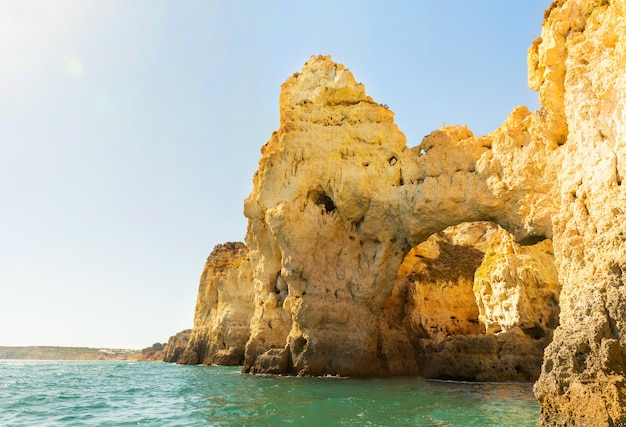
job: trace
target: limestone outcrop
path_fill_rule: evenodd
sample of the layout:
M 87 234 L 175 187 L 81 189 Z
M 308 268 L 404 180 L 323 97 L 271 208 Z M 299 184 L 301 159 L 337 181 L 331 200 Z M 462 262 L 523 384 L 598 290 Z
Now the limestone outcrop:
M 156 342 L 152 346 L 148 347 L 142 349 L 138 360 L 145 361 L 164 361 L 165 351 L 164 351 L 167 344 L 160 343 Z
M 541 376 L 534 389 L 541 406 L 541 425 L 625 425 L 626 421 L 626 293 L 623 274 L 626 264 L 626 197 L 622 180 L 626 172 L 626 6 L 623 1 L 554 1 L 546 13 L 541 36 L 532 46 L 529 56 L 529 80 L 534 89 L 538 89 L 542 103 L 563 117 L 568 130 L 567 136 L 552 156 L 559 161 L 555 186 L 554 212 L 551 216 L 556 261 L 562 286 L 560 326 L 545 353 Z
M 250 334 L 250 322 L 254 307 L 252 270 L 248 258 L 248 250 L 244 243 L 238 242 L 230 242 L 217 245 L 207 259 L 200 281 L 196 305 L 193 328 L 190 335 L 188 344 L 184 347 L 184 353 L 175 361 L 184 364 L 204 364 L 241 365 L 243 361 L 244 349 Z
M 532 113 L 519 106 L 500 129 L 485 137 L 476 137 L 464 126 L 447 126 L 427 136 L 417 148 L 407 148 L 404 136 L 393 123 L 393 113 L 367 96 L 350 72 L 327 57 L 312 57 L 300 72 L 293 75 L 283 84 L 280 99 L 281 127 L 264 147 L 252 193 L 245 202 L 244 213 L 249 219 L 247 242 L 254 271 L 255 310 L 251 325 L 251 336 L 246 346 L 245 372 L 278 372 L 298 374 L 383 375 L 415 372 L 420 368 L 404 364 L 414 350 L 405 333 L 391 334 L 384 308 L 404 257 L 412 248 L 446 227 L 469 221 L 490 220 L 513 232 L 521 243 L 533 243 L 550 237 L 556 172 L 548 152 L 557 148 L 562 127 L 556 116 L 543 112 Z
M 416 373 L 429 378 L 459 379 L 485 381 L 535 381 L 539 375 L 543 351 L 552 338 L 552 333 L 558 322 L 558 300 L 560 291 L 550 239 L 531 246 L 519 246 L 511 235 L 493 223 L 477 222 L 457 225 L 436 234 L 410 251 L 400 267 L 392 292 L 384 307 L 386 320 L 380 330 L 382 360 L 392 361 L 396 366 L 388 366 L 389 372 L 399 374 Z M 395 346 L 386 343 L 395 342 L 410 342 L 413 352 L 400 357 Z
M 169 338 L 167 344 L 164 346 L 160 360 L 165 362 L 174 363 L 179 361 L 188 345 L 190 337 L 191 331 L 190 329 L 186 329 L 177 333 Z
M 255 275 L 255 310 L 243 368 L 248 372 L 333 373 L 352 375 L 386 374 L 394 363 L 381 354 L 406 354 L 412 351 L 408 343 L 377 333 L 385 327 L 383 312 L 401 262 L 410 249 L 445 227 L 469 221 L 491 220 L 510 232 L 524 245 L 552 238 L 560 285 L 560 325 L 545 353 L 542 373 L 535 390 L 542 407 L 541 424 L 609 425 L 626 421 L 625 377 L 626 311 L 623 278 L 625 252 L 623 219 L 626 200 L 621 181 L 624 175 L 626 62 L 625 5 L 617 1 L 556 0 L 547 11 L 542 34 L 529 49 L 529 84 L 538 91 L 542 107 L 534 112 L 518 106 L 497 131 L 476 138 L 466 127 L 444 127 L 426 137 L 418 147 L 408 148 L 388 109 L 374 102 L 346 69 L 324 57 L 314 57 L 283 84 L 280 100 L 281 127 L 264 147 L 252 192 L 243 209 L 250 222 L 246 238 Z M 494 310 L 492 325 L 505 326 L 508 321 Z
M 538 92 L 542 107 L 533 112 L 517 106 L 497 130 L 479 137 L 463 126 L 445 126 L 427 136 L 416 147 L 408 147 L 388 108 L 375 102 L 347 69 L 324 56 L 313 57 L 281 86 L 280 127 L 264 146 L 250 196 L 244 201 L 244 214 L 248 219 L 247 254 L 207 267 L 215 280 L 205 287 L 204 310 L 197 311 L 189 360 L 204 363 L 235 362 L 245 340 L 243 371 L 253 373 L 368 375 L 412 374 L 475 379 L 534 378 L 543 346 L 548 343 L 535 393 L 541 405 L 540 425 L 618 425 L 626 423 L 626 278 L 626 195 L 621 182 L 626 173 L 626 4 L 617 0 L 556 0 L 546 12 L 541 35 L 529 49 L 529 85 Z M 448 231 L 423 245 L 429 237 L 451 226 L 478 221 L 493 221 L 513 236 L 494 234 L 495 247 L 488 248 L 469 231 Z M 213 309 L 230 303 L 230 298 L 238 299 L 236 310 Z M 228 298 L 220 297 L 220 289 L 238 289 Z M 225 338 L 231 327 L 241 332 L 231 341 Z M 517 364 L 522 354 L 532 359 L 528 364 Z M 225 356 L 213 358 L 222 346 Z M 549 268 L 553 253 L 556 270 Z
M 551 242 L 547 240 L 531 246 L 519 246 L 511 235 L 493 223 L 475 222 L 450 227 L 413 248 L 404 259 L 397 273 L 391 295 L 384 301 L 381 325 L 379 355 L 385 374 L 397 375 L 418 374 L 431 378 L 446 378 L 488 381 L 531 381 L 538 377 L 544 347 L 549 343 L 558 320 L 558 298 L 560 290 L 553 261 Z M 244 347 L 249 337 L 249 323 L 253 313 L 252 276 L 245 246 L 240 242 L 217 246 L 207 261 L 200 283 L 195 323 L 190 339 L 188 329 L 169 339 L 165 361 L 187 364 L 239 364 L 244 358 Z M 261 372 L 288 373 L 289 366 L 279 358 L 274 366 L 268 363 Z M 216 344 L 226 332 L 231 334 L 228 358 L 224 358 L 224 346 Z M 232 326 L 232 318 L 237 311 L 247 320 L 236 331 Z M 240 304 L 238 310 L 232 309 L 233 289 L 249 290 L 236 294 Z M 217 287 L 231 289 L 230 293 L 215 294 Z

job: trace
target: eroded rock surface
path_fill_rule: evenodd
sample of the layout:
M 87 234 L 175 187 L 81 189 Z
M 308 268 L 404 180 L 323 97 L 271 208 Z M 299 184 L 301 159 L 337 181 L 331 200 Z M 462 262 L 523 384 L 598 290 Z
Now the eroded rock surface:
M 552 235 L 550 216 L 556 172 L 548 166 L 549 152 L 557 148 L 555 132 L 563 130 L 544 111 L 532 114 L 524 107 L 517 108 L 499 130 L 485 137 L 476 137 L 465 127 L 445 127 L 426 137 L 418 148 L 407 148 L 404 136 L 393 123 L 393 113 L 366 96 L 363 86 L 357 83 L 350 72 L 327 57 L 312 57 L 300 72 L 289 78 L 282 88 L 280 100 L 281 127 L 263 148 L 253 192 L 244 204 L 249 226 L 246 238 L 255 275 L 255 313 L 251 323 L 251 337 L 246 347 L 245 370 L 249 372 L 280 372 L 302 374 L 380 375 L 415 372 L 419 367 L 405 367 L 393 357 L 414 352 L 406 336 L 378 333 L 388 325 L 383 310 L 403 259 L 410 249 L 446 227 L 468 221 L 492 220 L 514 232 L 518 239 L 530 243 Z
M 552 216 L 555 255 L 563 290 L 561 296 L 561 326 L 556 330 L 553 341 L 546 350 L 541 377 L 534 388 L 541 405 L 541 425 L 626 425 L 626 289 L 622 272 L 626 267 L 626 197 L 622 180 L 626 172 L 626 71 L 626 6 L 623 1 L 556 1 L 546 12 L 541 38 L 536 41 L 530 51 L 529 79 L 534 88 L 539 90 L 542 102 L 562 114 L 568 129 L 567 137 L 553 155 L 560 163 L 557 174 L 555 211 Z
M 500 375 L 537 375 L 518 363 L 519 354 L 537 355 L 548 340 L 556 321 L 556 300 L 560 298 L 560 323 L 545 353 L 542 372 L 534 390 L 541 404 L 541 425 L 615 425 L 626 422 L 626 291 L 624 275 L 626 253 L 625 196 L 622 180 L 626 172 L 626 109 L 626 6 L 619 0 L 557 0 L 546 12 L 542 33 L 529 50 L 529 86 L 538 91 L 542 107 L 534 112 L 518 106 L 498 129 L 486 136 L 475 136 L 464 126 L 448 126 L 431 133 L 415 148 L 406 147 L 405 138 L 393 122 L 393 113 L 367 96 L 364 89 L 344 67 L 323 56 L 313 57 L 282 85 L 280 100 L 280 128 L 264 146 L 252 192 L 243 205 L 248 222 L 246 267 L 222 274 L 242 274 L 253 283 L 253 301 L 243 371 L 255 373 L 370 375 L 413 373 L 481 379 L 480 371 Z M 403 289 L 396 279 L 407 254 L 430 236 L 452 226 L 473 221 L 493 221 L 512 234 L 518 243 L 529 246 L 551 238 L 561 291 L 559 296 L 554 272 L 544 275 L 550 251 L 545 242 L 528 253 L 505 239 L 496 251 L 468 245 L 462 250 L 445 239 L 437 243 L 439 254 L 453 258 L 464 252 L 467 264 L 437 268 L 426 248 L 419 249 L 427 275 L 406 281 Z M 449 289 L 441 287 L 443 275 L 454 272 L 459 273 Z M 224 330 L 203 331 L 206 341 L 218 346 L 227 343 L 210 341 Z M 478 263 L 472 290 L 477 308 L 471 307 L 470 271 Z M 457 319 L 443 319 L 439 311 L 458 310 Z M 456 358 L 461 362 L 437 368 L 436 361 Z M 195 352 L 198 361 L 217 350 Z M 511 284 L 521 281 L 531 284 L 521 291 Z M 205 312 L 207 326 L 216 319 Z M 442 298 L 426 299 L 435 290 Z
M 187 347 L 190 337 L 191 331 L 190 329 L 186 329 L 179 332 L 169 338 L 167 343 L 162 351 L 162 355 L 160 359 L 165 362 L 174 363 L 178 362 L 182 356 L 184 352 Z
M 530 246 L 521 246 L 515 243 L 512 236 L 499 228 L 488 242 L 489 246 L 485 248 L 485 257 L 475 273 L 474 290 L 479 308 L 479 322 L 486 327 L 486 333 L 506 332 L 518 327 L 529 336 L 540 337 L 550 334 L 558 325 L 560 286 L 554 260 L 553 246 L 549 239 Z
M 436 378 L 488 381 L 530 381 L 538 379 L 544 347 L 550 342 L 553 330 L 558 325 L 558 299 L 560 290 L 550 240 L 524 247 L 515 243 L 511 235 L 493 223 L 476 222 L 450 227 L 411 249 L 401 265 L 390 297 L 385 304 L 386 321 L 381 328 L 381 353 L 392 373 L 407 374 L 406 367 L 428 378 Z M 398 353 L 398 342 L 410 342 L 413 352 Z
M 244 243 L 231 242 L 217 245 L 207 259 L 200 281 L 194 319 L 194 325 L 184 352 L 177 362 L 183 364 L 204 364 L 241 365 L 243 361 L 244 349 L 250 334 L 250 321 L 254 307 L 253 303 L 252 272 L 248 258 L 248 250 Z

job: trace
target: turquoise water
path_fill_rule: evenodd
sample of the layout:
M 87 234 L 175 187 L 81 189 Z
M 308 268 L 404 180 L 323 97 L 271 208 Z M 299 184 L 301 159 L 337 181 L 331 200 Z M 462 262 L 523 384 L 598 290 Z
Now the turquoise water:
M 0 426 L 7 426 L 231 426 L 278 426 L 282 425 L 313 426 L 534 426 L 539 412 L 530 384 L 491 384 L 432 382 L 415 378 L 369 379 L 264 377 L 242 375 L 237 367 L 178 366 L 163 363 L 113 362 L 0 361 Z

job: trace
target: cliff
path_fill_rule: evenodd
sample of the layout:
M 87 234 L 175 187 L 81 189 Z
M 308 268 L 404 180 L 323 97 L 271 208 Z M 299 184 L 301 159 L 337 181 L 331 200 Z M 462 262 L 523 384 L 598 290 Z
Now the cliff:
M 626 423 L 626 392 L 624 371 L 626 367 L 626 293 L 623 275 L 626 257 L 626 223 L 624 215 L 626 208 L 626 195 L 621 181 L 626 172 L 626 96 L 626 5 L 621 1 L 557 1 L 547 10 L 541 36 L 533 45 L 529 53 L 529 80 L 534 89 L 538 89 L 542 103 L 560 115 L 568 130 L 567 136 L 551 156 L 558 161 L 557 180 L 554 184 L 554 208 L 550 218 L 552 224 L 555 254 L 560 280 L 563 286 L 560 300 L 561 310 L 561 324 L 545 354 L 541 376 L 534 389 L 541 405 L 541 425 L 617 425 Z
M 381 344 L 381 359 L 387 363 L 387 372 L 395 374 L 417 373 L 428 378 L 437 378 L 488 381 L 535 381 L 539 375 L 544 348 L 550 342 L 554 328 L 558 325 L 558 301 L 560 289 L 550 239 L 530 246 L 519 246 L 508 232 L 490 222 L 473 222 L 450 227 L 411 249 L 401 264 L 391 295 L 385 303 L 382 327 L 379 333 Z M 401 357 L 397 343 L 410 343 L 412 351 Z
M 164 361 L 164 354 L 165 345 L 161 343 L 155 343 L 151 346 L 142 349 L 138 360 L 143 361 Z
M 194 319 L 194 326 L 189 337 L 189 341 L 180 357 L 165 361 L 176 361 L 183 364 L 204 364 L 241 365 L 243 361 L 244 348 L 250 334 L 250 320 L 254 309 L 252 281 L 253 274 L 248 258 L 248 248 L 241 242 L 230 242 L 216 246 L 207 259 L 200 281 Z
M 385 374 L 396 375 L 419 374 L 426 377 L 489 381 L 528 381 L 537 379 L 544 349 L 552 337 L 552 332 L 558 323 L 558 300 L 560 287 L 557 281 L 551 242 L 547 240 L 531 246 L 519 246 L 508 233 L 490 221 L 459 224 L 435 234 L 411 250 L 404 259 L 397 273 L 391 294 L 384 302 L 379 336 L 380 342 L 379 357 Z M 250 322 L 254 313 L 253 285 L 247 249 L 243 243 L 230 243 L 216 246 L 208 259 L 200 281 L 194 326 L 190 338 L 187 330 L 170 339 L 165 352 L 176 351 L 176 357 L 165 357 L 165 361 L 186 364 L 241 364 L 245 356 L 245 347 L 250 337 Z M 261 367 L 263 373 L 295 373 L 280 354 L 278 359 Z M 289 291 L 283 287 L 277 293 Z M 464 357 L 457 357 L 462 350 Z
M 169 338 L 167 343 L 162 350 L 160 360 L 165 362 L 174 363 L 178 362 L 181 358 L 184 352 L 188 345 L 190 339 L 191 329 L 187 329 L 177 333 Z
M 556 114 L 543 111 L 534 114 L 520 106 L 500 128 L 488 136 L 476 137 L 465 127 L 444 127 L 425 138 L 419 147 L 407 148 L 404 136 L 393 123 L 393 113 L 367 96 L 364 89 L 345 68 L 322 56 L 310 58 L 302 70 L 283 83 L 280 100 L 281 127 L 264 147 L 253 190 L 243 207 L 249 223 L 246 239 L 254 272 L 255 309 L 243 367 L 246 372 L 283 372 L 303 375 L 334 374 L 354 376 L 428 372 L 432 365 L 417 366 L 425 354 L 415 356 L 416 344 L 410 331 L 391 322 L 389 302 L 401 264 L 410 250 L 448 226 L 475 221 L 493 221 L 512 232 L 520 242 L 530 245 L 552 235 L 550 216 L 556 172 L 548 152 L 557 148 L 564 129 Z M 480 372 L 463 369 L 467 378 L 489 378 L 484 365 Z M 398 312 L 414 309 L 407 297 L 393 308 Z M 474 258 L 474 269 L 481 264 L 481 256 L 466 250 L 462 257 Z M 482 339 L 461 346 L 476 349 L 485 344 Z M 492 354 L 500 346 L 493 337 L 488 339 Z M 436 344 L 456 348 L 462 340 Z M 488 300 L 480 302 L 484 311 L 491 308 Z M 462 273 L 472 281 L 471 266 Z M 465 283 L 465 289 L 473 289 L 473 283 Z M 417 320 L 413 332 L 419 329 Z
M 540 425 L 615 425 L 626 422 L 626 294 L 624 282 L 626 196 L 621 182 L 625 174 L 626 132 L 626 6 L 618 0 L 556 0 L 546 12 L 541 35 L 529 49 L 529 85 L 538 92 L 542 107 L 533 112 L 517 106 L 501 126 L 488 135 L 476 136 L 464 126 L 445 126 L 429 134 L 417 147 L 408 147 L 388 108 L 375 102 L 347 69 L 324 56 L 313 57 L 281 86 L 280 127 L 264 146 L 252 190 L 243 207 L 248 221 L 246 257 L 227 256 L 241 263 L 208 266 L 206 293 L 192 333 L 197 335 L 190 363 L 220 363 L 220 347 L 234 363 L 244 341 L 244 372 L 257 373 L 368 375 L 419 374 L 428 376 L 479 379 L 535 378 L 543 351 L 543 366 L 534 390 L 541 405 Z M 223 326 L 235 315 L 232 311 L 221 321 L 218 306 L 227 306 L 232 297 L 242 307 L 237 336 L 227 343 Z M 464 223 L 492 221 L 511 235 L 489 225 L 484 231 L 493 238 L 484 239 Z M 219 289 L 238 289 L 230 298 L 219 293 Z

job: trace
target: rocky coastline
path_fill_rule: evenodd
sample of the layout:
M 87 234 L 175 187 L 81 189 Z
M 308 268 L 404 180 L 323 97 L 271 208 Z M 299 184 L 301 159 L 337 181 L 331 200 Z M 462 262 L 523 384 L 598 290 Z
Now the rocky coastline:
M 179 340 L 171 361 L 189 364 L 242 364 L 244 373 L 369 376 L 408 375 L 478 381 L 536 381 L 534 390 L 541 407 L 540 426 L 605 426 L 626 424 L 626 289 L 623 272 L 626 268 L 626 192 L 622 185 L 626 164 L 626 4 L 616 0 L 557 0 L 546 10 L 541 34 L 528 50 L 528 85 L 539 93 L 541 107 L 533 112 L 522 106 L 516 107 L 502 125 L 488 135 L 476 136 L 466 126 L 443 126 L 410 148 L 403 133 L 395 126 L 393 111 L 371 99 L 349 70 L 326 56 L 314 56 L 282 85 L 279 103 L 280 127 L 263 147 L 252 191 L 243 204 L 248 226 L 245 242 L 218 245 L 208 258 L 201 278 L 193 327 L 186 342 Z
M 113 360 L 143 360 L 142 350 L 100 348 L 80 347 L 46 346 L 0 346 L 0 360 L 96 360 L 100 361 Z

